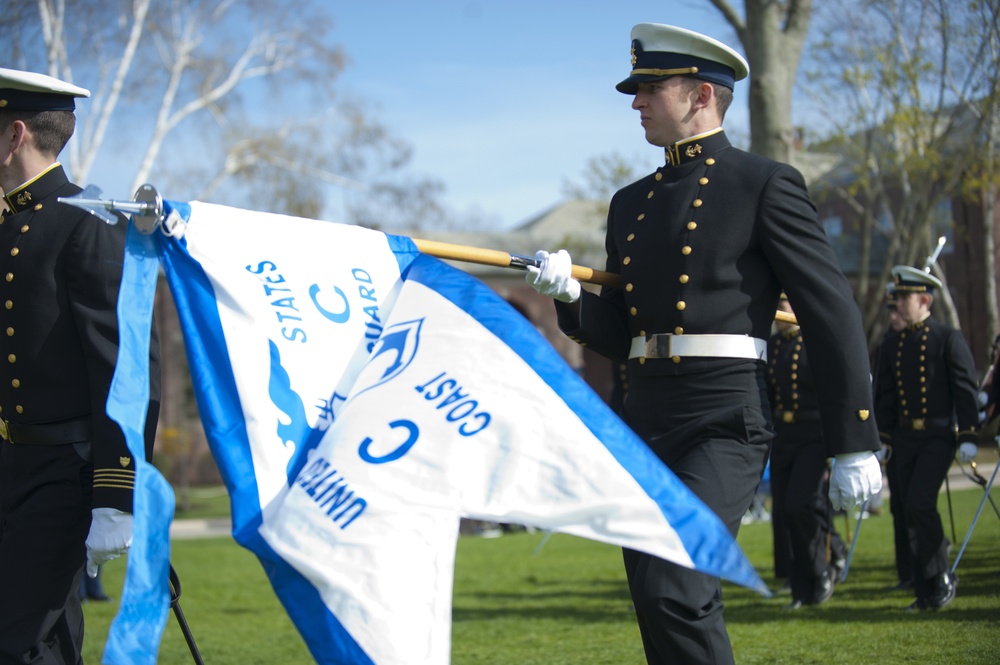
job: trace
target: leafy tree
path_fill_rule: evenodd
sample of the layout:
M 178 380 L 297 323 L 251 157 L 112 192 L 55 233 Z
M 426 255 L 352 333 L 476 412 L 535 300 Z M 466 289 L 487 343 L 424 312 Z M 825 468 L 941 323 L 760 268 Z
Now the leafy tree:
M 880 335 L 882 288 L 894 263 L 922 266 L 941 236 L 954 230 L 951 201 L 975 191 L 977 197 L 994 185 L 995 174 L 992 155 L 998 99 L 997 19 L 1000 1 L 988 0 L 956 3 L 945 0 L 843 0 L 824 4 L 816 19 L 822 36 L 811 51 L 811 87 L 831 131 L 825 148 L 843 156 L 841 172 L 829 192 L 856 212 L 862 241 L 860 266 L 870 265 L 876 238 L 888 247 L 874 288 L 870 288 L 868 270 L 860 270 L 858 291 L 872 344 Z M 948 290 L 942 289 L 939 299 L 948 321 L 956 327 L 960 323 Z M 978 243 L 981 239 L 954 237 L 952 242 Z M 995 327 L 995 294 L 988 303 Z M 992 224 L 987 224 L 990 234 L 988 248 L 993 249 Z M 939 265 L 931 268 L 943 279 Z M 836 63 L 835 75 L 831 75 L 830 63 Z M 991 194 L 983 199 L 993 205 Z
M 420 227 L 424 212 L 435 207 L 442 186 L 434 180 L 416 178 L 401 188 L 398 173 L 406 166 L 410 148 L 361 110 L 360 105 L 337 94 L 336 83 L 348 57 L 333 41 L 333 20 L 326 3 L 298 3 L 292 12 L 282 0 L 75 0 L 11 0 L 4 23 L 14 67 L 44 72 L 93 90 L 91 99 L 78 105 L 79 129 L 63 158 L 77 182 L 87 182 L 98 171 L 132 193 L 144 182 L 156 182 L 166 197 L 180 200 L 211 197 L 220 202 L 266 210 L 321 216 L 330 187 L 377 194 L 388 187 L 400 193 L 396 200 L 421 199 L 428 205 L 384 211 L 396 224 Z M 367 208 L 362 197 L 350 211 L 360 217 Z

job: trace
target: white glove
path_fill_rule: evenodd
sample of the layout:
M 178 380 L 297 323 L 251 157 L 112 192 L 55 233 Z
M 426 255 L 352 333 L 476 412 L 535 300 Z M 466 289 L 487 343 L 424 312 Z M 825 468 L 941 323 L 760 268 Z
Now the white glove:
M 977 455 L 978 449 L 976 444 L 969 442 L 964 442 L 959 445 L 957 453 L 958 459 L 960 463 L 967 463 L 972 461 Z
M 880 450 L 875 453 L 876 459 L 880 462 L 887 462 L 891 458 L 892 452 L 892 447 L 883 443 Z
M 580 282 L 571 276 L 572 266 L 572 258 L 565 249 L 552 254 L 540 249 L 536 254 L 535 258 L 541 261 L 541 265 L 537 267 L 529 266 L 525 281 L 532 286 L 542 295 L 548 296 L 566 303 L 573 303 L 580 297 L 581 287 Z
M 870 451 L 844 454 L 835 456 L 830 478 L 829 497 L 834 511 L 846 509 L 862 503 L 880 492 L 882 487 L 882 474 L 880 465 L 874 453 Z
M 86 541 L 87 555 L 87 575 L 94 579 L 98 573 L 99 566 L 110 560 L 116 559 L 127 552 L 132 542 L 133 515 L 113 508 L 104 507 L 92 509 L 92 524 Z

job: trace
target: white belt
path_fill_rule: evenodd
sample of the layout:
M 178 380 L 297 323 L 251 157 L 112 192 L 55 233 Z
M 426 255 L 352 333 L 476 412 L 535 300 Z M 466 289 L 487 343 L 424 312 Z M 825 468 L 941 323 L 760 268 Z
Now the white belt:
M 636 337 L 632 339 L 629 358 L 713 357 L 765 360 L 767 345 L 766 340 L 743 335 L 715 334 L 690 334 L 676 335 L 665 333 Z

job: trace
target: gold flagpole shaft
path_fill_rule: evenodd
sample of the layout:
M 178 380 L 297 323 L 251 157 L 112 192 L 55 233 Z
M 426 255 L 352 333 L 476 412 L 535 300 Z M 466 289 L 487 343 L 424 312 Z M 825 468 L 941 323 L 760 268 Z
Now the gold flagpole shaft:
M 504 251 L 459 245 L 437 241 L 411 238 L 421 252 L 439 258 L 502 267 L 511 267 L 524 269 L 529 265 L 537 265 L 537 260 L 532 257 L 517 256 Z M 616 287 L 620 286 L 620 276 L 618 275 L 582 266 L 572 265 L 572 277 L 580 281 L 605 286 Z
M 473 247 L 423 239 L 411 238 L 420 252 L 443 259 L 460 261 L 506 268 L 510 267 L 524 269 L 531 265 L 537 265 L 537 260 L 532 257 L 513 255 L 505 251 Z M 619 275 L 582 266 L 572 265 L 572 277 L 582 282 L 617 288 L 621 286 L 621 280 Z M 775 320 L 795 324 L 797 322 L 793 314 L 776 310 Z

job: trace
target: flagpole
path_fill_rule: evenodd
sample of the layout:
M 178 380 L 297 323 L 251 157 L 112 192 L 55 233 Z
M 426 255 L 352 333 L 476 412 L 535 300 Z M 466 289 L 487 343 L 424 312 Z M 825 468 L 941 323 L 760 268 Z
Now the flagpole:
M 115 222 L 102 215 L 103 210 L 114 210 L 133 215 L 133 219 L 140 231 L 148 235 L 163 223 L 163 201 L 154 186 L 146 184 L 140 187 L 132 202 L 127 202 L 94 198 L 83 198 L 95 190 L 86 190 L 75 197 L 60 197 L 58 201 L 79 207 L 103 218 L 109 223 Z M 422 253 L 439 258 L 499 267 L 526 270 L 530 267 L 540 267 L 541 261 L 533 257 L 513 254 L 500 250 L 480 248 L 431 240 L 410 238 Z M 615 288 L 621 288 L 620 275 L 573 264 L 571 276 L 582 282 Z M 794 324 L 798 321 L 792 313 L 777 311 L 774 320 Z
M 421 252 L 439 258 L 507 268 L 512 268 L 525 270 L 529 267 L 539 267 L 541 263 L 539 259 L 509 253 L 504 251 L 460 245 L 438 241 L 410 238 Z M 620 275 L 573 264 L 571 273 L 572 277 L 582 282 L 618 288 L 622 285 Z M 791 312 L 775 311 L 775 321 L 797 324 L 797 320 Z

